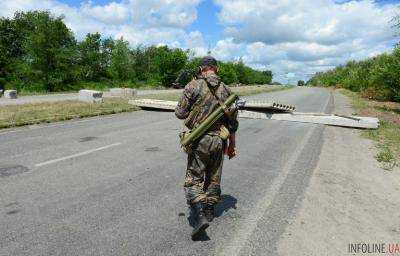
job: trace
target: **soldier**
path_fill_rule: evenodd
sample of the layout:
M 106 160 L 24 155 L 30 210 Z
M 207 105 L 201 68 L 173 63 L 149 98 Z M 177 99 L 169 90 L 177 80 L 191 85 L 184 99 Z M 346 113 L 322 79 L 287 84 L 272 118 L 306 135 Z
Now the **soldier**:
M 191 145 L 188 154 L 188 160 L 184 188 L 187 202 L 194 214 L 196 223 L 192 235 L 193 241 L 207 228 L 214 217 L 214 209 L 216 204 L 220 199 L 221 192 L 220 185 L 224 153 L 228 155 L 229 159 L 233 158 L 236 154 L 235 141 L 235 133 L 238 127 L 237 112 L 234 108 L 226 110 L 224 116 L 217 121 L 208 131 Z M 217 61 L 211 56 L 203 57 L 199 75 L 185 86 L 185 87 L 181 98 L 175 110 L 175 115 L 180 119 L 185 119 L 184 124 L 190 130 L 194 129 L 200 124 L 231 95 L 231 90 L 223 83 L 218 75 Z

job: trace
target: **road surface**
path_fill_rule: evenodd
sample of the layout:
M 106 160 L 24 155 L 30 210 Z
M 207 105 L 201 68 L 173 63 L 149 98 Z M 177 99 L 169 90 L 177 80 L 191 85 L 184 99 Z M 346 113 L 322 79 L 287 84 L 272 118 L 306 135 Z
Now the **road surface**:
M 290 220 L 294 218 L 317 162 L 324 138 L 322 125 L 260 120 L 240 120 L 238 139 L 239 157 L 224 163 L 222 184 L 223 200 L 217 210 L 219 217 L 215 219 L 202 241 L 194 242 L 190 239 L 191 228 L 186 221 L 188 216 L 182 187 L 185 169 L 185 154 L 180 150 L 177 135 L 182 125 L 170 112 L 137 112 L 45 125 L 33 126 L 0 132 L 0 255 L 231 255 L 277 255 L 277 245 Z M 289 90 L 253 96 L 262 99 L 272 98 L 281 102 L 294 104 L 299 111 L 330 112 L 332 100 L 328 90 L 317 88 L 296 88 Z

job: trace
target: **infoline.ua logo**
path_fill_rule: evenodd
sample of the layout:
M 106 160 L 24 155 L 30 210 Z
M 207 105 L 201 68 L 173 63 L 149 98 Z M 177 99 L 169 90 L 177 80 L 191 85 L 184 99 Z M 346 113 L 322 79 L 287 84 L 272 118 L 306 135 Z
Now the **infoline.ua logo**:
M 348 253 L 365 254 L 375 254 L 400 255 L 400 243 L 350 243 L 348 246 Z

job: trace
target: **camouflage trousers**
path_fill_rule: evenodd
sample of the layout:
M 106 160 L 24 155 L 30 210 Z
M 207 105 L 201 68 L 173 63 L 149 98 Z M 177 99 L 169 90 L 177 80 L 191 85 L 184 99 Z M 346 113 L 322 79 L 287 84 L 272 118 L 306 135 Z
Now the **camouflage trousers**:
M 192 150 L 188 155 L 188 161 L 184 187 L 188 205 L 199 202 L 214 204 L 220 200 L 221 191 L 220 186 L 224 154 L 225 142 L 217 135 L 206 134 L 197 142 L 192 146 Z

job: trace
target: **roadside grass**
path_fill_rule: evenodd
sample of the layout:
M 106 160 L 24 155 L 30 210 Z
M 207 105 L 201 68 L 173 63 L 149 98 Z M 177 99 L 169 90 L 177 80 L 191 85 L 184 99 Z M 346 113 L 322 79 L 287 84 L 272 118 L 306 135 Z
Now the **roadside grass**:
M 142 90 L 151 89 L 167 89 L 159 85 L 150 83 L 132 82 L 124 82 L 110 81 L 104 80 L 106 81 L 94 82 L 86 82 L 82 81 L 78 83 L 74 84 L 63 84 L 61 88 L 55 88 L 55 91 L 53 92 L 46 91 L 43 84 L 36 84 L 32 85 L 27 88 L 17 88 L 19 96 L 23 96 L 42 95 L 61 94 L 76 93 L 82 89 L 86 89 L 102 91 L 107 91 L 111 88 L 118 87 L 129 88 L 133 88 Z
M 117 98 L 104 98 L 104 102 L 91 104 L 77 101 L 66 101 L 17 105 L 2 106 L 0 109 L 0 129 L 43 123 L 47 123 L 89 117 L 119 113 L 139 110 L 139 108 L 128 103 L 129 99 Z M 284 86 L 244 86 L 242 87 L 232 87 L 232 90 L 240 96 L 245 96 L 249 95 L 288 89 L 293 87 Z M 173 92 L 164 92 L 139 96 L 139 98 L 146 98 L 166 100 L 177 101 L 181 97 L 181 92 L 171 91 Z
M 270 92 L 285 90 L 293 88 L 292 86 L 243 86 L 241 87 L 230 87 L 234 93 L 235 93 L 239 96 L 246 96 L 263 93 Z M 137 98 L 155 99 L 162 100 L 177 101 L 179 100 L 181 96 L 181 92 L 162 92 L 164 93 L 154 94 L 142 95 Z
M 0 108 L 0 129 L 28 125 L 43 123 L 47 123 L 59 121 L 63 121 L 72 119 L 105 115 L 138 110 L 139 108 L 129 104 L 127 99 L 111 98 L 105 98 L 103 103 L 94 103 L 94 104 L 75 101 L 65 101 L 49 103 L 39 103 L 4 106 Z
M 400 103 L 388 102 L 380 102 L 368 100 L 363 98 L 357 93 L 342 89 L 339 89 L 342 93 L 350 98 L 354 107 L 359 115 L 368 116 L 373 116 L 379 118 L 380 122 L 380 127 L 376 130 L 366 130 L 362 132 L 363 137 L 374 140 L 376 143 L 378 151 L 376 158 L 382 165 L 383 168 L 387 170 L 393 170 L 394 167 L 399 166 L 400 160 Z

